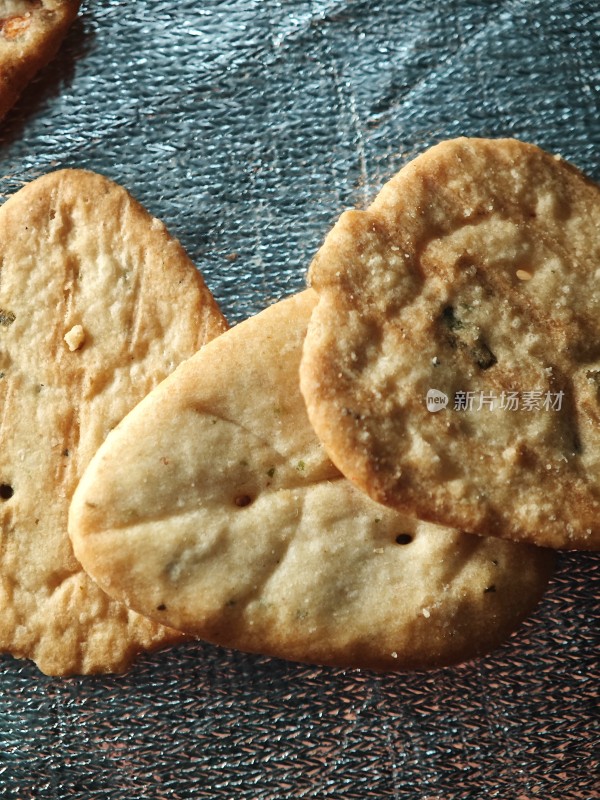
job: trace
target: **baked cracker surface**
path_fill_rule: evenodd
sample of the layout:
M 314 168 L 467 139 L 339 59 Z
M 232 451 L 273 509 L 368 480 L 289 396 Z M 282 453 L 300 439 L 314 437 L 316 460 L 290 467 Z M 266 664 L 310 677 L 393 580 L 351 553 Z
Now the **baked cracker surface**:
M 180 634 L 149 621 L 108 597 L 84 572 L 74 556 L 67 532 L 68 507 L 76 484 L 99 445 L 125 414 L 181 361 L 225 328 L 224 320 L 201 277 L 178 243 L 123 189 L 100 175 L 76 169 L 48 174 L 23 188 L 0 208 L 0 650 L 31 659 L 47 674 L 91 673 L 123 670 L 138 651 L 178 642 Z
M 600 298 L 600 190 L 573 167 L 534 146 L 514 140 L 459 139 L 439 144 L 404 167 L 382 190 L 368 210 L 343 213 L 311 265 L 309 279 L 320 298 L 309 327 L 301 369 L 301 385 L 312 424 L 338 469 L 376 500 L 431 522 L 556 548 L 597 549 L 600 545 L 600 356 L 598 346 Z
M 69 528 L 77 557 L 105 590 L 149 617 L 218 644 L 304 662 L 388 670 L 435 667 L 479 655 L 503 641 L 537 602 L 546 585 L 554 562 L 551 553 L 539 548 L 469 535 L 411 520 L 376 503 L 354 488 L 331 463 L 309 424 L 299 386 L 298 373 L 302 344 L 317 295 L 308 291 L 274 305 L 213 341 L 181 366 L 137 406 L 109 436 L 85 472 L 71 505 Z

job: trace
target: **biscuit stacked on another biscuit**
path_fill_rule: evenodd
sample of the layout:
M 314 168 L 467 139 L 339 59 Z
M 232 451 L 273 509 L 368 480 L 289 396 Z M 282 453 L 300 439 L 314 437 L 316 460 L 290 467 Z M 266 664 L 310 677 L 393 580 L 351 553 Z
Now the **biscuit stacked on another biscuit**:
M 337 468 L 375 500 L 422 519 L 472 532 L 558 548 L 596 549 L 600 548 L 600 189 L 559 158 L 516 140 L 461 139 L 442 143 L 415 159 L 387 184 L 367 211 L 347 211 L 333 228 L 310 268 L 310 281 L 320 297 L 308 329 L 301 371 L 301 384 L 311 422 Z M 427 396 L 447 402 L 445 409 L 431 413 Z
M 213 642 L 302 661 L 383 669 L 432 668 L 488 651 L 506 637 L 539 600 L 551 572 L 552 553 L 539 546 L 597 548 L 598 489 L 595 469 L 597 268 L 600 213 L 598 189 L 570 167 L 534 147 L 513 141 L 459 140 L 438 146 L 406 167 L 383 190 L 368 211 L 343 214 L 309 270 L 315 291 L 281 302 L 206 346 L 136 407 L 98 451 L 76 491 L 70 511 L 70 533 L 78 559 L 106 591 L 143 614 Z M 421 519 L 461 528 L 435 527 Z
M 105 591 L 142 614 L 217 644 L 313 663 L 382 669 L 430 668 L 460 661 L 491 650 L 508 636 L 539 600 L 552 570 L 553 556 L 543 549 L 443 529 L 407 518 L 376 503 L 346 481 L 330 461 L 309 424 L 299 386 L 298 371 L 306 329 L 317 298 L 309 291 L 270 307 L 205 346 L 146 397 L 108 437 L 85 472 L 72 501 L 69 528 L 77 558 Z

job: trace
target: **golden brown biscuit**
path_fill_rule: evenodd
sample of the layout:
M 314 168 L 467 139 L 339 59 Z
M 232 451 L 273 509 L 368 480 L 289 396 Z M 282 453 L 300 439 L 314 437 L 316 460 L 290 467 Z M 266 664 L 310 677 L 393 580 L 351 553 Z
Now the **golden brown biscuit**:
M 32 659 L 49 675 L 122 670 L 139 650 L 166 645 L 180 636 L 137 615 L 106 596 L 84 573 L 74 556 L 67 533 L 67 509 L 78 479 L 99 445 L 120 419 L 184 358 L 224 329 L 225 323 L 204 282 L 180 246 L 125 190 L 97 174 L 76 170 L 51 173 L 26 186 L 0 208 L 0 650 Z
M 310 324 L 301 369 L 301 384 L 313 426 L 339 470 L 379 502 L 436 523 L 557 548 L 596 549 L 600 546 L 600 357 L 599 345 L 600 190 L 573 168 L 536 147 L 513 140 L 460 139 L 438 145 L 416 159 L 387 184 L 367 211 L 346 211 L 332 230 L 310 268 L 310 280 L 320 298 Z
M 69 27 L 77 15 L 81 0 L 0 0 L 0 118 L 4 116 L 36 73 L 54 57 Z
M 69 530 L 80 562 L 106 591 L 144 614 L 215 643 L 294 660 L 352 667 L 387 669 L 428 668 L 463 660 L 491 649 L 509 635 L 537 601 L 546 586 L 553 559 L 549 552 L 537 548 L 462 534 L 407 519 L 379 505 L 351 486 L 328 460 L 309 423 L 299 389 L 298 372 L 303 337 L 316 297 L 310 291 L 271 307 L 207 345 L 158 387 L 111 433 L 85 473 L 71 503 Z

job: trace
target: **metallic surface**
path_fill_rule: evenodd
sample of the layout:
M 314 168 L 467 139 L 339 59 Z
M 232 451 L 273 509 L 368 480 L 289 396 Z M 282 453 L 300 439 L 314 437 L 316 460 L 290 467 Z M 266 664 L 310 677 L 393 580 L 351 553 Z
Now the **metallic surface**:
M 62 166 L 89 167 L 122 183 L 180 238 L 233 323 L 302 287 L 307 264 L 342 208 L 364 205 L 407 159 L 438 140 L 457 135 L 517 136 L 559 153 L 600 181 L 600 14 L 597 3 L 535 0 L 421 2 L 382 0 L 212 0 L 203 2 L 89 0 L 56 60 L 32 85 L 0 127 L 0 193 L 5 197 L 35 176 Z M 487 659 L 427 674 L 383 675 L 315 668 L 225 651 L 200 643 L 145 657 L 125 676 L 64 679 L 45 678 L 29 663 L 0 656 L 0 798 L 141 800 L 147 798 L 394 798 L 404 800 L 495 798 L 502 800 L 591 800 L 598 798 L 600 734 L 598 700 L 600 561 L 598 554 L 562 554 L 558 573 L 538 610 L 510 641 Z

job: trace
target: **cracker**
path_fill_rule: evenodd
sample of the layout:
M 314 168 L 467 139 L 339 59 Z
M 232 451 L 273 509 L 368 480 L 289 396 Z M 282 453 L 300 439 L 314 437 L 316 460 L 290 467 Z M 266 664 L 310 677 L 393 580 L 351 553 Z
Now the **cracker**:
M 182 637 L 137 615 L 105 595 L 84 573 L 73 554 L 67 532 L 68 505 L 79 478 L 100 443 L 121 418 L 182 360 L 224 329 L 224 321 L 203 281 L 179 244 L 122 188 L 96 174 L 76 170 L 55 172 L 32 182 L 7 201 L 0 212 L 0 650 L 32 659 L 48 674 L 86 673 L 124 669 L 137 651 L 166 645 Z
M 80 6 L 80 0 L 0 0 L 0 119 L 10 109 L 26 86 L 40 69 L 46 65 L 55 55 L 69 27 L 76 17 Z
M 600 190 L 572 167 L 536 147 L 513 140 L 460 139 L 439 144 L 407 165 L 387 184 L 367 211 L 346 211 L 333 228 L 311 266 L 309 278 L 320 297 L 307 334 L 300 380 L 311 422 L 338 469 L 379 502 L 436 523 L 556 548 L 597 549 L 600 545 L 600 373 L 599 348 Z
M 310 291 L 275 305 L 207 345 L 145 399 L 108 438 L 86 471 L 72 501 L 69 528 L 76 554 L 90 574 L 109 593 L 150 617 L 218 644 L 304 662 L 383 669 L 426 668 L 459 661 L 487 651 L 506 638 L 538 600 L 546 585 L 552 565 L 552 555 L 541 549 L 462 534 L 407 519 L 372 501 L 342 477 L 326 456 L 309 423 L 299 389 L 298 372 L 303 338 L 316 298 Z

